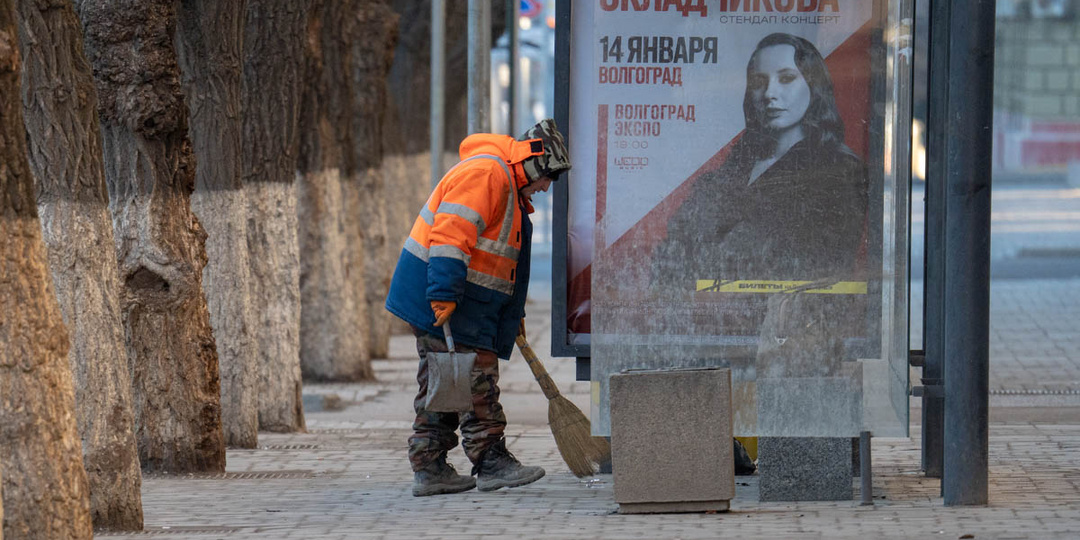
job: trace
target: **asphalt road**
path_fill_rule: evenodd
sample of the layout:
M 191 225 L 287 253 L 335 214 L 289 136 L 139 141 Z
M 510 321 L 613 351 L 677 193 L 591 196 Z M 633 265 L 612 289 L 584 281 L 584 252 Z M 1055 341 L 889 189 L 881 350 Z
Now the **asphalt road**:
M 1034 184 L 1029 186 L 1010 185 L 993 188 L 991 236 L 991 279 L 1068 279 L 1080 277 L 1080 189 L 1061 184 Z M 911 266 L 913 279 L 922 279 L 924 240 L 924 215 L 923 211 L 924 189 L 917 185 L 912 194 L 912 223 Z

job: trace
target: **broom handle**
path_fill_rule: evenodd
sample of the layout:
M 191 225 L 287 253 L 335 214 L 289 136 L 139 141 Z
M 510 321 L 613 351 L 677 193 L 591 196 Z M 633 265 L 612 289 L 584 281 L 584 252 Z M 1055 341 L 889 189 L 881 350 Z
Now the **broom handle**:
M 560 393 L 556 385 L 537 356 L 528 343 L 524 335 L 517 335 L 516 342 L 532 372 L 536 380 L 540 386 L 545 396 L 550 400 L 558 397 Z

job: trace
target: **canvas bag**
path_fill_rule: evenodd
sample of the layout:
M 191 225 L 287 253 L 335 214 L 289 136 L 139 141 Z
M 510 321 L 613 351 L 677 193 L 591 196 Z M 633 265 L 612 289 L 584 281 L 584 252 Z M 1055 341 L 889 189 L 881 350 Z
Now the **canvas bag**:
M 448 352 L 428 352 L 425 357 L 428 374 L 428 385 L 424 405 L 425 410 L 436 412 L 467 412 L 473 410 L 471 386 L 472 380 L 472 371 L 477 355 L 473 352 L 466 353 L 456 352 L 449 321 L 442 325 Z

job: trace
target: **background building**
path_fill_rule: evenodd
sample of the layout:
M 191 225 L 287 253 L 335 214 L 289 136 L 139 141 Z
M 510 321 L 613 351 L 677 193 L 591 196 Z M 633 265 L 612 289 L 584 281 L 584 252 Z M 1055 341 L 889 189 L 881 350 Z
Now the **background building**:
M 1077 17 L 1077 2 L 1073 0 L 999 0 L 995 57 L 995 141 L 993 157 L 996 175 L 1004 180 L 1012 177 L 1034 175 L 1065 175 L 1069 163 L 1080 163 L 1080 21 Z M 1073 177 L 1072 182 L 1080 182 L 1080 178 Z

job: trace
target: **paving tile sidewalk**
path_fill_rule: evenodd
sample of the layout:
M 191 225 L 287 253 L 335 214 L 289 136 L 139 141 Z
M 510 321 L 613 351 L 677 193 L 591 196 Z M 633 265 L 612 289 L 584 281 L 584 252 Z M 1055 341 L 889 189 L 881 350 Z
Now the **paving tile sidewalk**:
M 730 514 L 616 515 L 610 475 L 583 480 L 573 477 L 562 464 L 546 424 L 546 402 L 521 359 L 502 364 L 503 401 L 510 421 L 508 447 L 526 463 L 544 465 L 549 475 L 533 485 L 516 489 L 423 498 L 411 497 L 411 475 L 405 455 L 410 423 L 416 361 L 411 338 L 402 335 L 393 340 L 389 359 L 375 361 L 378 383 L 351 385 L 309 385 L 305 395 L 339 394 L 346 406 L 345 410 L 310 412 L 308 418 L 309 434 L 261 434 L 259 450 L 229 450 L 227 475 L 197 477 L 146 477 L 143 484 L 146 529 L 136 534 L 99 534 L 98 538 L 145 536 L 193 539 L 380 539 L 510 537 L 528 539 L 601 538 L 926 538 L 1080 538 L 1080 418 L 1049 423 L 1032 414 L 1019 421 L 993 423 L 991 430 L 991 506 L 971 508 L 943 508 L 938 483 L 919 474 L 918 425 L 913 426 L 912 439 L 874 439 L 874 507 L 861 507 L 853 502 L 758 503 L 754 477 L 740 484 Z M 1044 362 L 1024 363 L 995 349 L 995 363 L 1012 368 L 994 373 L 1042 384 L 1073 378 L 1077 349 L 1070 343 L 1061 344 L 1066 362 L 1048 354 Z M 588 412 L 589 384 L 573 382 L 574 366 L 570 358 L 547 361 L 549 369 L 567 396 Z M 529 308 L 529 333 L 535 349 L 547 358 L 549 325 L 547 306 L 539 304 Z M 450 456 L 460 471 L 469 466 L 459 449 Z M 1023 301 L 1031 291 L 997 289 Z M 1063 300 L 1062 313 L 1071 313 L 1068 302 Z M 1045 318 L 1034 312 L 1035 327 Z
M 990 347 L 990 388 L 992 393 L 1006 395 L 1017 393 L 1073 395 L 1080 399 L 1080 279 L 1047 279 L 1043 280 L 995 280 L 991 282 Z M 920 313 L 922 308 L 922 281 L 917 281 L 912 286 L 912 314 Z M 922 324 L 913 321 L 911 332 L 914 343 L 921 343 Z
M 529 539 L 601 538 L 893 538 L 960 538 L 970 533 L 975 538 L 1080 538 L 1080 466 L 1080 426 L 996 425 L 992 432 L 992 505 L 985 508 L 942 508 L 937 483 L 918 474 L 918 446 L 910 440 L 875 440 L 875 507 L 860 507 L 854 502 L 826 503 L 756 503 L 752 481 L 740 486 L 731 513 L 639 516 L 616 515 L 610 475 L 584 481 L 573 477 L 563 468 L 545 427 L 519 427 L 510 441 L 510 448 L 525 461 L 545 466 L 550 474 L 532 486 L 489 493 L 470 492 L 451 496 L 413 498 L 409 491 L 410 473 L 404 454 L 408 429 L 315 429 L 304 435 L 264 435 L 261 450 L 229 452 L 230 478 L 146 478 L 143 484 L 147 534 L 196 539 L 215 538 L 313 539 L 472 538 L 503 535 Z M 453 459 L 460 467 L 466 466 L 459 452 Z

